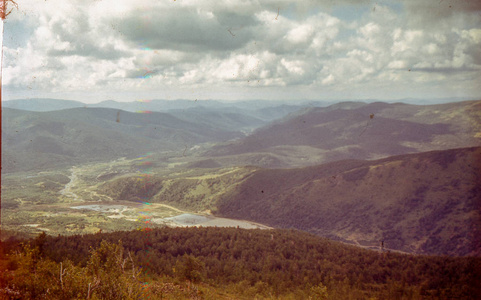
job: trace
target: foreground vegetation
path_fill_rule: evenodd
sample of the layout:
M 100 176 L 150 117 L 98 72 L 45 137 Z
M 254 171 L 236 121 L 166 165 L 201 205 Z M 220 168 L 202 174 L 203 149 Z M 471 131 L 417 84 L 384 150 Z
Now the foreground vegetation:
M 145 228 L 141 231 L 105 233 L 86 235 L 49 237 L 44 234 L 27 241 L 11 241 L 1 243 L 0 278 L 0 298 L 96 299 L 325 299 L 417 299 L 421 298 L 450 299 L 454 298 L 475 299 L 481 292 L 481 259 L 473 257 L 458 258 L 419 256 L 374 252 L 342 244 L 301 232 L 289 230 L 248 230 L 232 228 L 169 228 L 155 229 Z

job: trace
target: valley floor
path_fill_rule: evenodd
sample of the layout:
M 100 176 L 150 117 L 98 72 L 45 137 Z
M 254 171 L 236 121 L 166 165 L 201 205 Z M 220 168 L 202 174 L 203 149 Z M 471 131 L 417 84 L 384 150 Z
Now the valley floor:
M 269 229 L 270 227 L 254 222 L 224 218 L 215 217 L 208 210 L 196 211 L 181 209 L 165 203 L 151 203 L 148 198 L 143 201 L 129 201 L 113 198 L 101 192 L 98 187 L 115 176 L 137 176 L 139 181 L 148 181 L 152 170 L 144 171 L 134 169 L 139 166 L 139 159 L 129 160 L 122 158 L 104 163 L 78 165 L 66 170 L 49 171 L 36 174 L 30 173 L 5 174 L 2 186 L 2 241 L 12 236 L 32 237 L 44 231 L 50 235 L 66 235 L 138 229 L 148 227 L 152 228 L 165 226 L 172 227 L 187 227 L 191 226 L 214 227 L 235 227 L 249 229 Z M 168 163 L 161 172 L 178 177 L 183 175 L 183 171 Z M 140 159 L 140 164 L 146 160 Z

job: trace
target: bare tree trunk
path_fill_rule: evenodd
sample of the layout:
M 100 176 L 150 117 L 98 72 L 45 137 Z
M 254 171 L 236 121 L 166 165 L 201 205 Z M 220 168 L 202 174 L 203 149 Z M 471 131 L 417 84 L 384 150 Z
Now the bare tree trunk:
M 62 262 L 60 264 L 60 272 L 59 276 L 61 285 L 62 292 L 64 288 L 63 283 L 63 276 L 65 275 L 66 271 L 66 269 L 63 269 Z
M 100 279 L 94 278 L 95 280 L 94 279 L 94 284 L 90 283 L 88 285 L 88 290 L 87 299 L 90 299 L 91 293 L 98 287 L 100 283 Z

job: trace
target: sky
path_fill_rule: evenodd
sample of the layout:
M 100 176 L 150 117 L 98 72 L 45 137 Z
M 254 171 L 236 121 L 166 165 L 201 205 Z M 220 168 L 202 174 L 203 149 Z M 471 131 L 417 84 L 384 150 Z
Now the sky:
M 356 0 L 214 0 L 17 0 L 18 6 L 7 18 L 4 25 L 3 55 L 3 100 L 30 98 L 51 98 L 77 100 L 87 103 L 96 103 L 104 100 L 133 101 L 150 99 L 285 100 L 305 100 L 372 99 L 391 100 L 407 98 L 424 99 L 458 97 L 481 99 L 481 1 L 467 0 L 394 0 L 378 1 Z

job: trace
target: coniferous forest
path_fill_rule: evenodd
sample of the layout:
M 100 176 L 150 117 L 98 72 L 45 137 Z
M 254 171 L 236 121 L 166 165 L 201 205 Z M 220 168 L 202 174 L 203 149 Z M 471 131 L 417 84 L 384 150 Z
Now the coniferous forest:
M 391 252 L 375 252 L 347 245 L 295 230 L 248 230 L 236 228 L 194 228 L 166 228 L 156 229 L 146 228 L 134 231 L 51 237 L 43 233 L 31 240 L 10 240 L 1 244 L 0 275 L 0 299 L 276 299 L 476 299 L 481 293 L 481 257 L 467 257 L 417 256 Z

